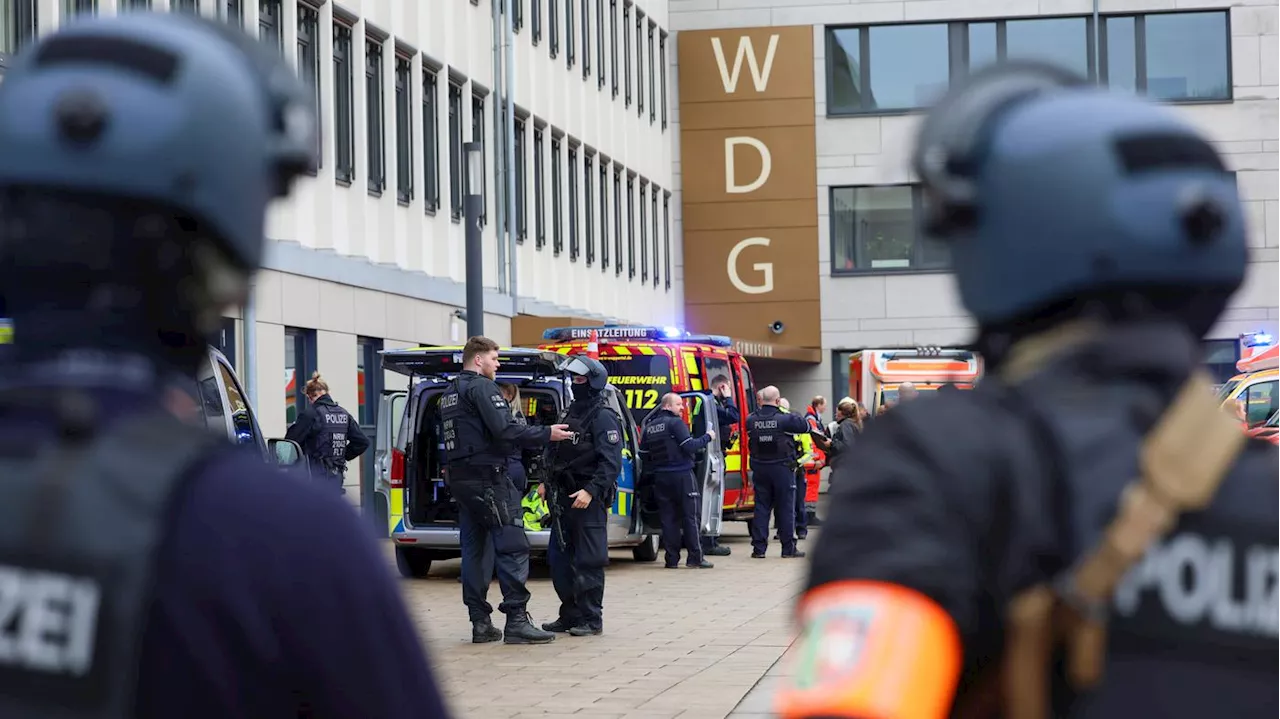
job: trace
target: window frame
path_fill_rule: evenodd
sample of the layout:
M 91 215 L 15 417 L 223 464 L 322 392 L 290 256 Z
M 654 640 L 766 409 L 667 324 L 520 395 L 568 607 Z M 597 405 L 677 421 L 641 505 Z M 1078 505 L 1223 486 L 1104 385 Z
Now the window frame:
M 448 94 L 448 115 L 451 216 L 452 222 L 461 222 L 464 213 L 465 195 L 464 168 L 463 103 L 463 86 L 467 80 L 450 76 Z
M 372 427 L 377 425 L 379 404 L 385 380 L 378 354 L 383 350 L 385 343 L 383 339 L 357 335 L 357 359 L 364 363 L 363 387 L 360 387 L 359 375 L 357 377 L 356 418 L 358 424 L 364 427 Z M 359 400 L 359 390 L 363 390 L 365 398 L 363 405 Z M 357 364 L 357 375 L 361 372 Z
M 658 215 L 658 199 L 661 188 L 652 182 L 650 188 L 651 222 L 652 244 L 653 278 L 653 285 L 656 289 L 660 283 L 660 255 Z
M 611 67 L 611 75 L 612 97 L 617 98 L 619 91 L 618 50 L 618 33 L 617 29 L 618 25 L 618 0 L 610 0 L 610 36 L 611 56 L 612 60 Z
M 659 40 L 659 50 L 660 54 L 659 67 L 661 76 L 660 80 L 661 98 L 661 129 L 665 132 L 668 127 L 668 94 L 667 75 L 668 71 L 667 66 L 667 43 L 669 35 L 666 31 L 662 31 Z
M 657 28 L 656 24 L 651 18 L 648 25 L 647 48 L 648 46 L 649 90 L 649 125 L 654 124 L 657 120 L 656 76 L 655 67 L 655 35 Z
M 641 267 L 640 284 L 643 285 L 647 283 L 649 278 L 649 260 L 648 231 L 646 219 L 646 200 L 650 183 L 646 178 L 640 177 L 639 182 L 639 197 L 637 202 L 639 223 L 638 222 L 640 242 L 638 252 Z
M 623 210 L 621 189 L 622 185 L 622 176 L 624 169 L 621 164 L 615 163 L 613 173 L 614 219 L 614 259 L 615 277 L 620 277 L 623 271 L 623 234 L 622 230 Z
M 321 54 L 319 30 L 321 25 L 319 9 L 308 2 L 299 2 L 297 8 L 297 36 L 296 40 L 297 62 L 300 79 L 311 87 L 314 101 L 317 121 L 317 146 L 316 153 L 317 161 L 315 169 L 308 168 L 307 174 L 314 176 L 318 175 L 318 170 L 323 167 L 324 153 L 323 126 L 321 92 Z
M 366 35 L 365 43 L 366 125 L 366 181 L 368 193 L 375 197 L 380 197 L 386 188 L 385 95 L 382 81 L 385 70 L 383 59 L 383 46 L 386 40 Z
M 606 79 L 605 66 L 606 62 L 605 51 L 603 0 L 595 0 L 596 38 L 596 60 L 597 90 L 603 90 L 606 85 Z
M 622 31 L 624 48 L 624 64 L 625 108 L 630 108 L 632 104 L 632 53 L 631 48 L 632 44 L 630 22 L 633 6 L 630 0 L 624 2 Z
M 574 16 L 574 0 L 564 0 L 565 6 L 565 50 L 567 69 L 573 69 L 576 59 L 576 40 Z
M 275 41 L 275 45 L 279 51 L 283 51 L 283 0 L 259 0 L 259 18 L 258 22 L 259 38 L 264 40 L 270 35 Z M 91 0 L 96 7 L 98 0 Z
M 627 228 L 628 281 L 634 279 L 636 275 L 636 251 L 634 227 L 635 221 L 635 184 L 636 176 L 634 172 L 628 171 L 626 188 L 627 196 Z
M 581 147 L 576 141 L 570 138 L 566 155 L 567 161 L 566 171 L 568 183 L 568 214 L 569 256 L 570 262 L 576 262 L 581 251 L 581 247 L 578 229 L 578 189 L 577 162 Z
M 533 46 L 538 46 L 542 37 L 542 0 L 531 0 L 531 24 L 532 34 L 531 41 Z
M 582 165 L 583 173 L 583 219 L 585 250 L 585 265 L 590 268 L 596 260 L 595 235 L 595 200 L 593 192 L 594 182 L 594 167 L 596 160 L 596 151 L 584 145 L 582 149 L 583 161 Z
M 421 109 L 423 121 L 424 200 L 424 213 L 433 215 L 439 210 L 440 190 L 439 124 L 438 120 L 439 108 L 438 95 L 439 69 L 428 67 L 424 61 L 422 73 L 422 92 Z
M 1148 74 L 1146 21 L 1148 17 L 1166 15 L 1220 15 L 1223 19 L 1225 38 L 1226 96 L 1220 98 L 1164 99 L 1150 98 L 1159 103 L 1186 105 L 1220 104 L 1234 102 L 1233 40 L 1229 8 L 1181 8 L 1174 10 L 1142 12 L 1119 12 L 1102 15 L 1098 36 L 1098 51 L 1100 84 L 1110 88 L 1110 62 L 1108 24 L 1111 19 L 1132 19 L 1134 23 L 1134 43 L 1135 96 L 1147 97 L 1149 78 Z
M 549 43 L 549 55 L 552 60 L 558 58 L 560 41 L 559 34 L 559 0 L 548 0 L 548 21 Z M 573 0 L 567 0 L 569 3 Z
M 672 196 L 671 191 L 664 191 L 663 198 L 663 234 L 665 277 L 665 290 L 669 292 L 672 288 L 671 251 L 670 203 Z
M 318 368 L 316 330 L 289 326 L 284 326 L 284 339 L 286 343 L 292 342 L 295 356 L 294 372 L 295 376 L 294 405 L 295 412 L 294 421 L 306 405 L 305 385 Z M 287 394 L 286 396 L 286 423 L 288 420 Z M 287 363 L 287 350 L 284 357 Z
M 7 50 L 0 46 L 0 75 L 2 75 L 10 58 L 22 50 L 39 37 L 39 0 L 15 0 L 9 11 L 12 23 L 13 41 L 13 47 Z
M 562 254 L 564 247 L 563 222 L 563 184 L 562 153 L 564 141 L 564 137 L 553 132 L 551 143 L 552 160 L 551 164 L 552 186 L 552 237 L 553 255 L 557 257 Z
M 345 22 L 335 19 L 333 25 L 334 101 L 335 129 L 335 182 L 343 186 L 348 186 L 355 181 L 356 175 L 354 112 L 355 108 L 353 60 L 352 53 L 353 48 L 354 28 Z
M 528 232 L 527 203 L 527 178 L 526 143 L 527 119 L 517 115 L 514 122 L 514 171 L 516 175 L 516 240 L 518 244 L 523 244 L 527 237 Z
M 830 277 L 882 275 L 933 274 L 954 272 L 951 262 L 935 267 L 920 267 L 917 263 L 921 253 L 924 204 L 922 186 L 918 183 L 892 183 L 879 185 L 834 185 L 828 187 L 828 224 Z M 912 193 L 912 223 L 916 231 L 912 246 L 912 265 L 902 268 L 866 268 L 856 267 L 852 269 L 838 268 L 836 248 L 836 224 L 838 216 L 835 210 L 834 197 L 837 190 L 879 189 L 901 187 L 911 188 Z M 855 240 L 854 253 L 859 252 Z
M 644 28 L 647 15 L 637 7 L 636 12 L 636 38 L 635 42 L 636 48 L 636 100 L 638 117 L 643 117 L 645 106 L 644 79 Z
M 414 152 L 412 86 L 412 60 L 410 56 L 400 52 L 395 52 L 395 85 L 397 193 L 397 202 L 403 206 L 408 206 L 415 198 L 415 180 L 413 168 Z
M 480 146 L 482 176 L 480 184 L 481 190 L 480 224 L 483 228 L 487 223 L 488 197 L 487 188 L 488 150 L 485 133 L 486 96 L 478 91 L 473 80 L 471 98 L 471 128 L 472 142 L 478 142 Z M 469 168 L 469 164 L 463 158 L 464 174 Z
M 545 180 L 544 139 L 545 127 L 535 124 L 533 136 L 534 151 L 535 229 L 535 246 L 537 250 L 542 250 L 546 244 L 545 193 Z
M 512 5 L 512 17 L 513 33 L 518 34 L 524 26 L 524 0 L 508 0 Z
M 582 70 L 582 77 L 585 82 L 591 75 L 590 17 L 589 12 L 589 8 L 590 0 L 581 0 L 580 12 L 580 20 L 582 47 L 581 46 L 582 54 L 581 62 Z
M 609 178 L 609 168 L 610 162 L 608 158 L 600 155 L 598 161 L 600 240 L 600 261 L 602 273 L 607 271 L 610 262 L 609 239 L 609 192 L 608 188 Z

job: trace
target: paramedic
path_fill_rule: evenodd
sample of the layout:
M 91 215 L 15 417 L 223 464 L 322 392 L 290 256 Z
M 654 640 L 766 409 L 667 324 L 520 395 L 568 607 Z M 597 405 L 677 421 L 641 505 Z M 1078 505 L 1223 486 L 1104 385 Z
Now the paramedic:
M 308 460 L 311 474 L 325 485 L 335 489 L 341 494 L 345 494 L 344 482 L 347 463 L 363 455 L 369 445 L 368 439 L 353 416 L 333 400 L 329 393 L 329 387 L 319 372 L 315 372 L 303 388 L 310 405 L 299 413 L 297 421 L 286 430 L 286 438 L 299 444 Z
M 168 719 L 347 717 L 402 719 L 447 716 L 414 625 L 367 525 L 338 494 L 263 464 L 262 454 L 177 418 L 200 410 L 196 374 L 209 357 L 205 338 L 221 324 L 224 311 L 243 302 L 264 253 L 266 208 L 316 165 L 316 122 L 311 94 L 280 55 L 239 30 L 185 14 L 143 13 L 77 19 L 20 52 L 0 86 L 0 282 L 14 327 L 13 354 L 0 375 L 0 635 L 0 716 Z
M 642 430 L 641 449 L 645 458 L 645 471 L 653 475 L 660 516 L 666 568 L 679 568 L 680 548 L 685 548 L 687 567 L 712 568 L 712 564 L 703 558 L 699 540 L 700 508 L 699 498 L 701 491 L 693 472 L 697 452 L 705 450 L 715 436 L 713 430 L 698 438 L 692 437 L 681 413 L 684 400 L 678 393 L 667 393 L 662 398 L 660 407 L 647 421 Z
M 466 527 L 466 536 L 460 537 L 460 544 L 467 552 L 463 576 L 463 596 L 472 626 L 472 642 L 481 643 L 502 640 L 508 644 L 540 644 L 552 641 L 555 637 L 531 624 L 528 613 L 529 542 L 523 524 L 522 494 L 509 473 L 509 457 L 516 447 L 536 448 L 571 437 L 563 425 L 537 427 L 519 423 L 494 379 L 500 364 L 497 342 L 485 337 L 469 337 L 462 354 L 463 368 L 444 393 L 440 402 L 448 461 L 445 480 L 458 504 L 461 528 Z M 499 630 L 491 622 L 492 609 L 486 600 L 491 577 L 485 570 L 484 556 L 492 551 L 503 599 L 498 609 L 506 615 L 505 629 Z
M 751 526 L 753 558 L 764 558 L 768 543 L 770 512 L 775 516 L 784 559 L 804 557 L 805 553 L 796 549 L 794 500 L 795 484 L 795 435 L 808 432 L 808 424 L 802 417 L 784 412 L 779 408 L 780 393 L 776 387 L 768 386 L 759 391 L 760 408 L 747 417 L 747 432 L 756 494 L 754 516 Z
M 821 522 L 816 513 L 817 501 L 823 468 L 827 466 L 827 456 L 826 447 L 830 445 L 822 417 L 828 402 L 822 395 L 814 396 L 806 411 L 805 417 L 810 426 L 809 434 L 812 440 L 811 458 L 804 466 L 804 492 L 797 486 L 797 526 L 820 526 Z M 808 500 L 808 496 L 814 496 L 812 502 Z
M 608 406 L 605 392 L 608 382 L 607 369 L 597 360 L 584 356 L 572 356 L 564 363 L 564 371 L 572 377 L 573 399 L 566 417 L 570 429 L 575 433 L 573 441 L 560 443 L 548 451 L 549 478 L 544 487 L 553 524 L 548 556 L 554 587 L 561 602 L 557 619 L 542 626 L 552 632 L 566 632 L 575 637 L 601 635 L 605 571 L 608 561 L 608 516 L 616 495 L 617 480 L 622 470 L 623 430 L 621 417 Z
M 816 546 L 807 593 L 800 600 L 800 656 L 834 656 L 850 642 L 876 650 L 823 666 L 823 677 L 803 669 L 778 696 L 782 717 L 941 717 L 956 713 L 1026 717 L 1274 717 L 1278 714 L 1275 568 L 1277 559 L 1278 453 L 1268 443 L 1251 440 L 1215 407 L 1210 380 L 1201 365 L 1201 341 L 1244 279 L 1247 261 L 1245 219 L 1235 180 L 1212 143 L 1176 110 L 1094 86 L 1050 65 L 1021 62 L 987 68 L 952 90 L 922 122 L 913 166 L 931 202 L 925 231 L 950 244 L 960 299 L 975 319 L 988 378 L 976 389 L 900 406 L 876 422 L 836 473 L 831 518 Z M 907 676 L 912 682 L 888 690 L 882 679 Z

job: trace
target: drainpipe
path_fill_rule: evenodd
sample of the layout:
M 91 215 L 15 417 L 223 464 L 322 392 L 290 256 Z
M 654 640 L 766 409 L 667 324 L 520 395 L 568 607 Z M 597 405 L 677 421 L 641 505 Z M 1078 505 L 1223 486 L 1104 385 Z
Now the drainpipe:
M 516 185 L 517 179 L 523 182 L 524 178 L 516 177 L 514 109 L 515 91 L 514 60 L 514 14 L 508 5 L 505 27 L 504 78 L 504 87 L 506 94 L 506 113 L 507 133 L 504 138 L 506 143 L 507 212 L 510 219 L 507 239 L 509 280 L 508 285 L 511 297 L 513 314 L 518 313 L 518 248 L 517 244 L 518 232 L 518 217 L 516 199 Z
M 502 17 L 503 5 L 510 0 L 492 0 L 491 5 L 492 46 L 493 104 L 493 166 L 495 170 L 494 187 L 496 195 L 505 178 L 503 164 L 497 160 L 502 156 L 504 134 L 503 129 L 503 116 L 500 103 L 503 96 L 504 80 L 502 73 Z M 496 245 L 498 274 L 497 280 L 499 292 L 505 289 L 506 249 L 503 232 L 506 206 L 494 197 Z
M 1094 42 L 1093 55 L 1093 62 L 1095 70 L 1095 82 L 1098 86 L 1102 84 L 1101 75 L 1100 50 L 1100 31 L 1099 0 L 1093 0 L 1092 5 L 1093 29 L 1093 38 Z

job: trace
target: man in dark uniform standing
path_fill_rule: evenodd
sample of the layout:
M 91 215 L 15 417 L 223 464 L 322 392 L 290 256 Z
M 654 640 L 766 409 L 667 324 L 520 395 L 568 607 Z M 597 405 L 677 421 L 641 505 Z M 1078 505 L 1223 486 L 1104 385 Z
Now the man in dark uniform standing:
M 335 493 L 265 465 L 255 445 L 235 447 L 205 426 L 196 375 L 209 360 L 205 338 L 220 326 L 224 310 L 243 303 L 264 252 L 266 208 L 316 163 L 316 124 L 311 93 L 276 51 L 237 30 L 183 14 L 132 13 L 119 17 L 81 19 L 36 42 L 17 56 L 0 86 L 0 287 L 14 324 L 13 351 L 0 372 L 0 695 L 0 716 L 171 719 L 346 717 L 435 719 L 446 715 L 414 626 L 368 525 Z
M 542 626 L 547 631 L 568 633 L 574 636 L 601 635 L 605 571 L 608 561 L 608 513 L 614 502 L 618 477 L 621 472 L 623 443 L 622 420 L 606 403 L 607 369 L 598 361 L 586 356 L 573 356 L 565 362 L 564 371 L 572 377 L 573 399 L 566 417 L 569 429 L 574 433 L 574 441 L 557 444 L 548 451 L 548 482 L 540 486 L 546 497 L 553 520 L 552 535 L 548 556 L 554 586 L 561 602 L 558 619 Z
M 463 349 L 463 369 L 440 399 L 447 458 L 446 481 L 463 517 L 461 524 L 471 533 L 461 541 L 468 571 L 463 574 L 463 596 L 472 625 L 472 642 L 481 643 L 501 639 L 508 644 L 540 644 L 552 641 L 555 637 L 531 624 L 528 614 L 529 541 L 523 526 L 522 492 L 514 485 L 507 466 L 513 446 L 535 448 L 572 437 L 563 424 L 541 427 L 522 424 L 513 415 L 509 403 L 494 380 L 500 364 L 497 342 L 484 337 L 470 337 Z M 492 551 L 503 599 L 498 609 L 506 615 L 505 629 L 500 631 L 492 624 L 486 596 L 491 578 L 484 570 L 487 551 Z
M 734 443 L 739 441 L 737 428 L 741 418 L 741 413 L 734 403 L 732 386 L 728 380 L 722 378 L 714 386 L 717 422 L 723 451 L 727 454 Z M 701 536 L 700 541 L 704 555 L 713 556 L 728 556 L 732 553 L 730 547 L 720 544 L 718 536 Z
M 661 522 L 666 568 L 678 568 L 681 546 L 687 550 L 687 566 L 698 568 L 712 568 L 713 564 L 704 559 L 699 539 L 700 491 L 692 470 L 697 452 L 706 448 L 716 435 L 713 431 L 694 439 L 680 414 L 684 401 L 678 393 L 669 393 L 663 396 L 660 407 L 644 426 L 641 442 L 645 472 L 653 475 Z
M 784 412 L 779 408 L 780 392 L 775 386 L 769 386 L 760 390 L 760 408 L 746 418 L 753 483 L 755 488 L 755 507 L 751 530 L 753 552 L 751 558 L 765 558 L 768 543 L 770 514 L 775 516 L 784 558 L 798 558 L 806 555 L 796 547 L 794 502 L 796 455 L 795 436 L 808 431 L 807 421 L 801 416 Z
M 981 71 L 942 100 L 921 126 L 914 166 L 930 199 L 927 231 L 950 244 L 960 298 L 977 321 L 987 378 L 973 391 L 942 393 L 928 402 L 904 402 L 875 422 L 835 471 L 833 511 L 816 548 L 807 592 L 800 601 L 799 657 L 847 656 L 850 641 L 865 649 L 847 662 L 802 663 L 779 696 L 779 713 L 787 719 L 822 717 L 1062 716 L 1107 718 L 1277 717 L 1277 551 L 1280 457 L 1273 446 L 1249 438 L 1217 407 L 1199 344 L 1246 275 L 1246 223 L 1235 181 L 1211 143 L 1176 111 L 1102 89 L 1048 65 L 1016 63 Z

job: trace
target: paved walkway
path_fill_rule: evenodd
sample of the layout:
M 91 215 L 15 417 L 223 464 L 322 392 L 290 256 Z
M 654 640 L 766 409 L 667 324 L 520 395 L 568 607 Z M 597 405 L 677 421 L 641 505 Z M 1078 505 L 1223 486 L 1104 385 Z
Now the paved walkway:
M 766 560 L 752 560 L 744 523 L 728 523 L 726 543 L 734 549 L 732 557 L 716 557 L 714 570 L 663 569 L 661 561 L 642 565 L 631 560 L 629 551 L 615 553 L 607 575 L 604 636 L 577 639 L 561 635 L 548 646 L 473 645 L 461 597 L 457 561 L 438 563 L 426 581 L 405 581 L 404 586 L 410 609 L 426 636 L 434 667 L 457 719 L 583 716 L 595 719 L 762 719 L 769 716 L 770 687 L 784 669 L 779 659 L 794 639 L 789 617 L 807 567 L 804 560 L 781 560 L 777 543 L 772 543 Z M 558 603 L 545 568 L 535 565 L 530 610 L 537 622 L 554 620 Z M 500 596 L 496 582 L 491 587 L 490 602 L 496 606 Z

